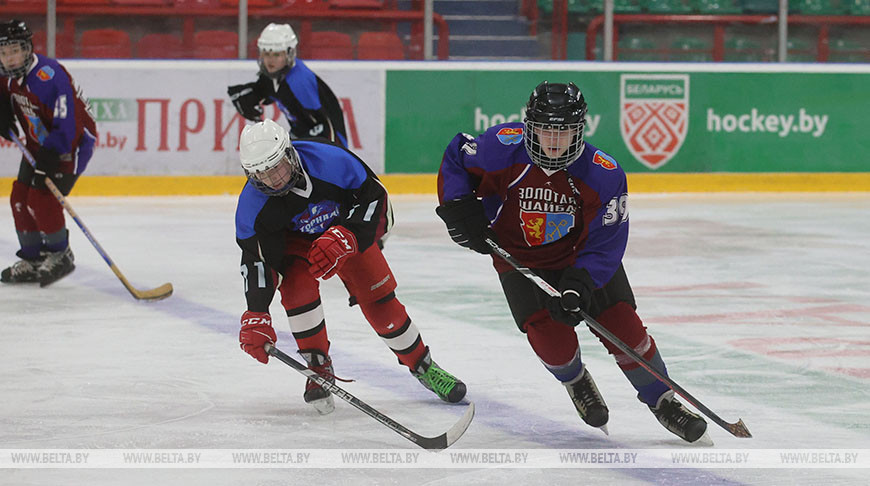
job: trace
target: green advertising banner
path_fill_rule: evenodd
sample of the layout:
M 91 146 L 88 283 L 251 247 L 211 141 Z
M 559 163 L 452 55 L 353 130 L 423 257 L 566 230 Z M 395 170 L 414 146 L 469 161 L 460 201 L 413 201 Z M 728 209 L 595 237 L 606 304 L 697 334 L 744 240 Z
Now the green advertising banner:
M 453 136 L 460 132 L 476 135 L 494 124 L 522 120 L 523 107 L 535 85 L 542 81 L 575 82 L 583 92 L 589 107 L 585 139 L 613 156 L 629 172 L 870 172 L 870 139 L 867 116 L 870 111 L 870 73 L 730 72 L 527 71 L 415 70 L 387 70 L 386 109 L 386 173 L 436 173 L 444 149 Z

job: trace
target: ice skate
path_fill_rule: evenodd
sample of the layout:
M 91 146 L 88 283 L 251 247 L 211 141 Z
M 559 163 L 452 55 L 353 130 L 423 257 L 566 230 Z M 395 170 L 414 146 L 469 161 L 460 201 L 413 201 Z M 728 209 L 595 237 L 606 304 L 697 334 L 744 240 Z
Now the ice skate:
M 712 442 L 706 434 L 707 424 L 705 420 L 697 414 L 690 411 L 674 397 L 674 390 L 668 390 L 659 397 L 656 407 L 648 407 L 662 425 L 671 432 L 686 441 L 692 443 L 707 444 L 712 445 Z
M 563 383 L 566 387 L 574 405 L 579 415 L 588 425 L 599 428 L 607 435 L 609 435 L 606 424 L 609 418 L 609 410 L 587 368 L 584 366 L 583 370 L 579 376 L 570 382 Z
M 69 274 L 75 269 L 74 260 L 74 256 L 69 247 L 65 248 L 67 249 L 57 252 L 51 252 L 47 253 L 43 262 L 39 265 L 38 272 L 38 280 L 41 287 L 45 287 L 59 280 Z
M 438 397 L 447 402 L 454 403 L 461 401 L 466 396 L 466 385 L 460 380 L 441 368 L 431 359 L 431 355 L 428 349 L 426 353 L 411 371 L 412 375 L 416 377 L 426 388 L 434 392 Z
M 303 396 L 305 402 L 311 404 L 322 416 L 333 412 L 335 408 L 334 403 L 334 399 L 331 393 L 309 378 L 306 382 L 305 391 Z M 331 358 L 316 350 L 300 350 L 300 353 L 308 363 L 308 368 L 322 377 L 327 381 L 331 383 L 335 383 Z
M 45 259 L 42 255 L 35 259 L 22 259 L 0 272 L 0 282 L 13 284 L 20 283 L 34 283 L 39 281 L 39 274 L 38 270 L 40 265 Z

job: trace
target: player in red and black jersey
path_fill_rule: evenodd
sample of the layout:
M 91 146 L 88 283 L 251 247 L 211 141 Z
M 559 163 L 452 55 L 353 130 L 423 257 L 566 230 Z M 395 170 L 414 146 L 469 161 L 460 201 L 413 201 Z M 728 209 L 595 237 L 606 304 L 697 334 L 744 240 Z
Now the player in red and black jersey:
M 426 387 L 448 402 L 459 402 L 466 394 L 465 384 L 433 361 L 418 329 L 395 294 L 396 281 L 377 243 L 392 225 L 392 212 L 387 192 L 374 173 L 354 154 L 337 144 L 322 139 L 290 140 L 289 133 L 269 119 L 244 128 L 240 141 L 241 164 L 249 180 L 239 197 L 236 215 L 236 239 L 242 250 L 241 271 L 244 279 L 247 308 L 241 317 L 240 343 L 243 350 L 261 362 L 269 362 L 264 345 L 277 339 L 268 309 L 277 289 L 298 348 L 311 369 L 334 382 L 324 310 L 321 301 L 319 280 L 338 276 L 351 296 L 351 303 L 359 306 L 368 322 L 400 361 Z M 309 379 L 303 397 L 321 413 L 330 413 L 334 406 L 331 393 Z
M 92 155 L 97 136 L 95 122 L 84 97 L 65 68 L 55 60 L 33 52 L 32 33 L 23 21 L 13 20 L 0 24 L 0 134 L 10 140 L 9 130 L 19 133 L 15 121 L 23 130 L 26 147 L 36 160 L 35 170 L 23 156 L 17 179 L 12 184 L 11 203 L 20 249 L 16 254 L 22 259 L 1 272 L 0 281 L 7 283 L 38 282 L 44 287 L 72 272 L 74 268 L 62 206 L 45 186 L 45 177 L 49 176 L 64 196 L 69 194 L 79 176 L 85 169 Z
M 658 349 L 637 314 L 635 300 L 622 263 L 628 237 L 627 183 L 625 173 L 611 156 L 583 140 L 587 104 L 577 85 L 543 83 L 536 87 L 527 104 L 524 123 L 498 124 L 477 137 L 459 133 L 446 148 L 438 178 L 439 205 L 437 212 L 446 223 L 451 237 L 460 245 L 488 255 L 492 251 L 485 238 L 492 238 L 524 265 L 558 286 L 561 298 L 551 298 L 501 258 L 492 258 L 516 324 L 526 335 L 533 350 L 556 379 L 565 385 L 578 412 L 587 424 L 605 429 L 610 413 L 581 357 L 575 326 L 581 322 L 578 306 L 663 372 L 666 368 Z M 674 392 L 603 337 L 599 336 L 639 395 L 666 428 L 689 442 L 700 439 L 706 431 L 706 422 L 674 399 Z

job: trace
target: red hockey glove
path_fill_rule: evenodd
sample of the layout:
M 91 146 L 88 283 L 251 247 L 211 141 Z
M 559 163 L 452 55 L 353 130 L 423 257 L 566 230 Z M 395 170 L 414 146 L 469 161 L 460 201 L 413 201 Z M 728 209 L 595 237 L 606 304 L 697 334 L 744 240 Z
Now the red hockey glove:
M 242 325 L 239 336 L 240 345 L 241 349 L 262 363 L 268 363 L 269 356 L 266 352 L 263 346 L 267 343 L 275 343 L 277 338 L 271 322 L 271 316 L 267 313 L 259 312 L 245 311 L 241 318 Z
M 351 231 L 341 226 L 335 226 L 330 228 L 314 241 L 309 251 L 308 258 L 310 265 L 309 271 L 316 278 L 329 279 L 340 269 L 347 257 L 356 253 L 358 248 L 355 236 Z

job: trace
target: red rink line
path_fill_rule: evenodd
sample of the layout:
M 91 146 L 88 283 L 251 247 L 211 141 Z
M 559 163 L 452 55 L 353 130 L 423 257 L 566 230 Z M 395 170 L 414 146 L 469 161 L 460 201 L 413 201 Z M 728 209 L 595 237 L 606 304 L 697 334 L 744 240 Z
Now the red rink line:
M 749 312 L 739 312 L 670 316 L 660 316 L 646 319 L 650 324 L 702 324 L 719 323 L 742 324 L 783 325 L 819 325 L 818 321 L 810 322 L 802 322 L 787 319 L 793 317 L 812 317 L 830 324 L 842 326 L 870 326 L 870 322 L 854 320 L 840 317 L 833 314 L 849 313 L 870 314 L 870 307 L 856 304 L 840 304 L 814 307 L 764 310 Z
M 777 337 L 769 337 L 765 338 L 752 338 L 733 340 L 728 343 L 734 347 L 777 358 L 782 358 L 796 360 L 803 360 L 813 358 L 841 358 L 870 357 L 870 341 L 864 340 L 833 338 L 809 337 L 782 338 Z M 833 367 L 827 366 L 820 369 L 859 378 L 870 378 L 870 368 Z

